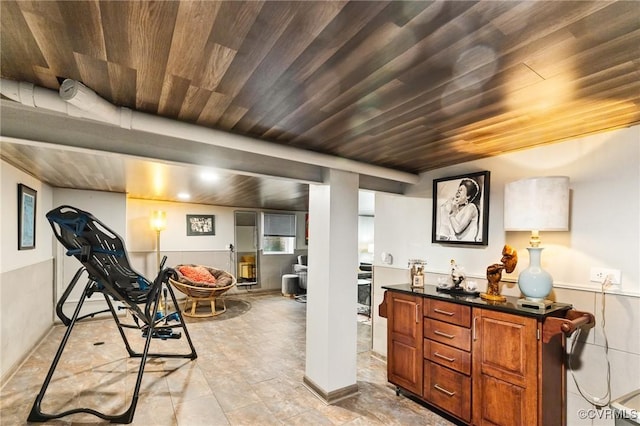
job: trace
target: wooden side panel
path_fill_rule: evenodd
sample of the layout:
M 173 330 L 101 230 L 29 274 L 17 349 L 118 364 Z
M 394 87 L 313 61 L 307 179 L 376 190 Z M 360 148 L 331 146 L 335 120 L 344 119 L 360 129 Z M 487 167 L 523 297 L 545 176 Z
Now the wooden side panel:
M 539 344 L 539 374 L 541 381 L 538 391 L 538 397 L 541 402 L 539 406 L 539 418 L 544 426 L 560 426 L 566 424 L 566 375 L 564 363 L 565 353 L 565 339 L 563 333 L 559 333 L 555 335 L 546 343 Z

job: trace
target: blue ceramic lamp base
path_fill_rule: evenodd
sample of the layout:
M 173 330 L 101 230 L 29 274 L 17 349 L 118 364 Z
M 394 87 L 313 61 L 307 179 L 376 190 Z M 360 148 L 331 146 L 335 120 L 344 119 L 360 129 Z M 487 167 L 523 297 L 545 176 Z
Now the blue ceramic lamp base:
M 553 283 L 553 279 L 549 273 L 541 268 L 541 251 L 544 249 L 540 247 L 528 247 L 530 262 L 529 267 L 522 271 L 518 278 L 518 284 L 524 299 L 518 299 L 517 305 L 521 307 L 536 309 L 546 309 L 551 306 L 553 302 L 546 299 L 551 291 Z

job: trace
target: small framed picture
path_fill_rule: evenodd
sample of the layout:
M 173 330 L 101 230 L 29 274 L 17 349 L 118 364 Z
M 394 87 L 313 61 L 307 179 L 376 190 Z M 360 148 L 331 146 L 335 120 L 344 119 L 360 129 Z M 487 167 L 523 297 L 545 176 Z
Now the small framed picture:
M 424 275 L 415 275 L 413 278 L 412 287 L 419 288 L 425 287 L 424 286 Z
M 186 215 L 187 236 L 208 236 L 215 235 L 215 215 Z
M 35 248 L 36 240 L 36 215 L 37 193 L 34 189 L 22 184 L 18 184 L 18 250 L 26 250 Z
M 436 243 L 457 244 L 488 245 L 489 194 L 490 182 L 490 171 L 479 172 L 437 179 L 433 180 L 433 209 L 432 242 Z

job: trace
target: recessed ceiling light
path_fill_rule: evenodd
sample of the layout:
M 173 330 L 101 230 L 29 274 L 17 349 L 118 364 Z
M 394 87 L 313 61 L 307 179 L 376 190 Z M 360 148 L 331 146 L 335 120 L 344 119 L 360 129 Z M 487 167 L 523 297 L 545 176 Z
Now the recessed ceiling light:
M 180 192 L 182 193 L 178 193 L 178 195 L 177 195 L 179 199 L 186 200 L 190 199 L 190 194 L 185 192 Z
M 220 177 L 217 173 L 210 171 L 203 171 L 200 175 L 201 179 L 204 181 L 209 182 L 213 182 L 217 181 L 221 178 Z

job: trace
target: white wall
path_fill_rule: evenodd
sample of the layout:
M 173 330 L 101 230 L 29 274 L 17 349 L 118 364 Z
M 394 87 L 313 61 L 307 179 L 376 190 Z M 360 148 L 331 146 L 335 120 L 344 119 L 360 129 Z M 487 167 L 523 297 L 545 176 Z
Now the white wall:
M 376 196 L 376 208 L 374 244 L 374 264 L 382 266 L 405 269 L 408 267 L 408 259 L 418 258 L 428 259 L 426 254 L 430 243 L 430 219 L 431 215 L 430 204 L 427 199 L 379 193 Z M 383 262 L 381 256 L 384 251 L 392 255 L 392 263 L 388 264 Z
M 154 277 L 156 272 L 156 234 L 150 227 L 150 218 L 153 211 L 158 210 L 166 211 L 167 217 L 167 227 L 160 235 L 161 256 L 167 255 L 167 267 L 183 263 L 200 263 L 234 272 L 233 262 L 228 249 L 229 244 L 236 245 L 234 229 L 234 211 L 239 210 L 248 211 L 252 209 L 245 209 L 189 203 L 180 203 L 134 199 L 127 199 L 127 226 L 126 235 L 127 245 L 133 265 L 146 277 Z M 292 265 L 295 261 L 295 255 L 265 255 L 259 252 L 259 289 L 266 290 L 280 289 L 281 283 L 281 275 L 292 272 Z M 215 236 L 186 236 L 186 214 L 206 214 L 215 216 Z M 305 212 L 294 212 L 296 216 L 297 235 L 296 242 L 296 254 L 306 252 L 307 247 L 304 240 Z M 256 210 L 258 225 L 260 224 L 260 210 Z
M 513 274 L 503 276 L 503 294 L 519 296 L 516 280 L 518 272 L 528 265 L 528 235 L 524 232 L 505 232 L 503 226 L 503 191 L 506 183 L 525 177 L 552 175 L 568 175 L 571 181 L 571 207 L 570 228 L 569 232 L 541 233 L 542 244 L 545 248 L 542 258 L 543 267 L 553 275 L 555 288 L 552 296 L 559 301 L 573 304 L 575 308 L 595 313 L 597 325 L 585 336 L 579 357 L 581 367 L 577 374 L 579 383 L 587 392 L 602 396 L 606 387 L 605 370 L 607 363 L 602 325 L 600 284 L 589 282 L 590 267 L 596 266 L 622 270 L 621 290 L 605 295 L 605 332 L 608 337 L 612 392 L 614 399 L 640 387 L 640 188 L 640 125 L 628 128 L 457 165 L 424 173 L 420 182 L 407 194 L 424 199 L 400 202 L 397 196 L 378 194 L 376 198 L 376 218 L 374 287 L 379 290 L 387 276 L 392 277 L 388 284 L 396 283 L 399 274 L 381 273 L 385 269 L 406 268 L 408 258 L 422 258 L 427 260 L 427 279 L 434 283 L 435 274 L 447 274 L 450 260 L 454 259 L 465 268 L 468 275 L 477 279 L 482 291 L 486 288 L 486 266 L 500 261 L 502 246 L 507 242 L 519 251 L 519 266 Z M 489 245 L 485 247 L 431 244 L 432 179 L 483 170 L 491 171 Z M 569 425 L 592 423 L 578 419 L 577 409 L 590 406 L 580 396 L 570 376 L 567 381 L 569 388 L 567 415 Z M 383 265 L 380 260 L 382 250 L 394 254 L 394 265 Z M 386 320 L 374 317 L 374 325 L 379 324 L 378 330 L 374 329 L 374 339 L 381 334 L 380 328 L 385 326 Z M 592 422 L 612 426 L 613 420 Z M 384 349 L 374 341 L 374 348 Z
M 52 192 L 50 187 L 5 162 L 0 159 L 0 184 L 1 190 L 0 223 L 0 378 L 2 382 L 15 370 L 26 354 L 50 329 L 53 316 L 53 291 L 52 236 L 50 228 L 45 215 L 52 207 Z M 37 191 L 36 214 L 36 248 L 31 250 L 18 250 L 18 205 L 17 184 L 22 183 Z
M 360 215 L 358 219 L 358 246 L 359 262 L 369 263 L 373 263 L 373 253 L 368 250 L 374 245 L 374 216 L 364 215 Z
M 1 175 L 0 184 L 1 188 L 0 225 L 0 273 L 27 266 L 52 258 L 52 251 L 51 230 L 45 215 L 52 207 L 52 191 L 49 186 L 5 162 L 0 160 Z M 37 191 L 36 212 L 36 248 L 31 250 L 18 250 L 18 199 L 17 186 L 20 182 Z
M 126 225 L 126 194 L 112 192 L 81 190 L 61 188 L 53 188 L 53 208 L 66 205 L 83 210 L 91 214 L 121 237 L 125 239 Z M 69 285 L 76 272 L 83 265 L 73 256 L 67 256 L 65 248 L 56 240 L 54 249 L 56 270 L 54 298 L 57 302 Z M 78 282 L 69 296 L 63 310 L 68 317 L 72 315 L 87 283 L 87 275 L 84 275 Z M 106 309 L 109 307 L 102 297 L 93 297 L 86 300 L 83 304 L 81 315 Z
M 155 251 L 156 234 L 150 227 L 150 218 L 153 210 L 164 210 L 167 214 L 167 226 L 160 236 L 160 245 L 162 250 L 171 251 L 186 249 L 194 251 L 205 250 L 227 250 L 228 245 L 234 242 L 234 208 L 188 203 L 180 203 L 144 200 L 138 199 L 127 199 L 127 239 L 129 251 Z M 209 236 L 187 236 L 186 227 L 186 214 L 215 215 L 215 235 Z
M 447 274 L 450 261 L 453 257 L 472 276 L 484 279 L 486 266 L 499 261 L 503 244 L 508 243 L 518 250 L 519 260 L 516 271 L 503 279 L 515 281 L 518 273 L 528 265 L 527 247 L 529 235 L 525 232 L 505 232 L 503 226 L 503 192 L 506 183 L 526 177 L 554 175 L 566 175 L 570 177 L 571 197 L 570 231 L 541 233 L 542 244 L 545 248 L 542 257 L 543 267 L 553 275 L 554 286 L 597 290 L 600 284 L 589 282 L 590 267 L 597 266 L 622 270 L 621 292 L 640 296 L 640 242 L 640 200 L 638 187 L 640 180 L 640 126 L 629 128 L 461 164 L 421 174 L 420 182 L 407 195 L 424 198 L 410 206 L 403 206 L 396 195 L 378 194 L 376 200 L 376 254 L 385 251 L 395 254 L 394 267 L 406 267 L 408 257 L 427 259 L 427 271 Z M 491 173 L 489 226 L 489 246 L 460 246 L 431 243 L 432 179 L 488 169 Z M 407 232 L 392 228 L 384 232 L 378 228 L 387 226 L 408 228 Z M 507 294 L 519 295 L 516 289 L 508 289 Z M 394 238 L 399 233 L 405 238 Z M 377 217 L 383 212 L 384 218 Z

